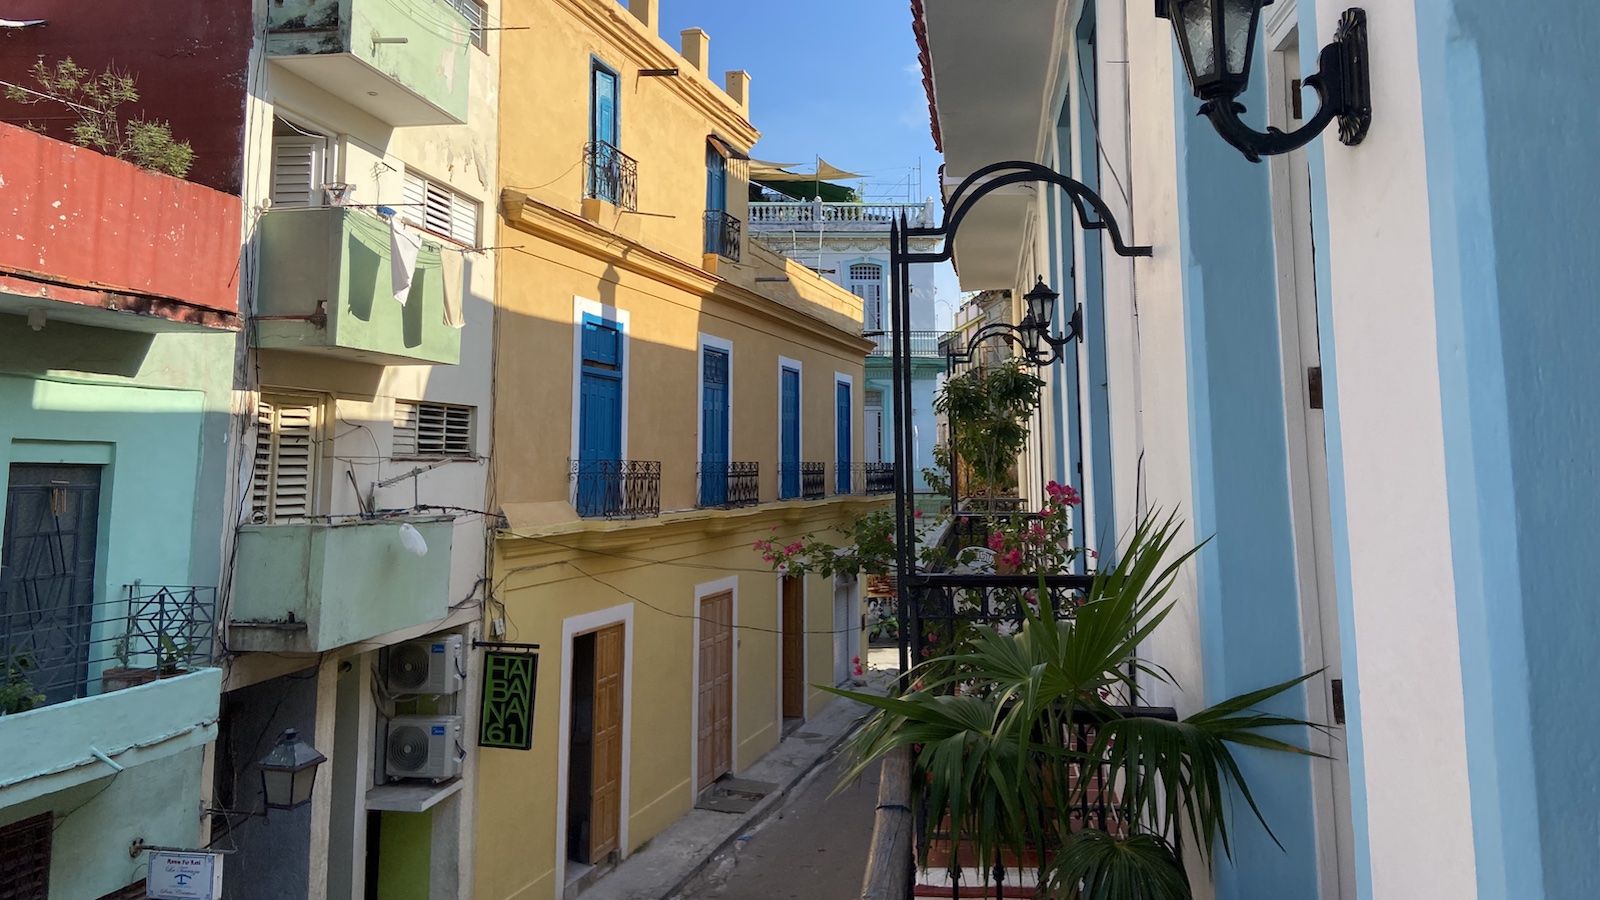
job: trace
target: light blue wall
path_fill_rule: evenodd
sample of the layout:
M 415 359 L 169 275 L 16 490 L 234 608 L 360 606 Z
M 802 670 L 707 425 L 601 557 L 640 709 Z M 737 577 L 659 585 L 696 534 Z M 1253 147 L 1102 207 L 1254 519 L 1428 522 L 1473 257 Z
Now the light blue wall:
M 914 489 L 920 491 L 929 490 L 921 471 L 934 466 L 933 449 L 938 439 L 937 420 L 933 408 L 938 376 L 944 372 L 945 364 L 942 358 L 913 361 L 912 399 L 913 421 L 916 432 L 916 445 L 914 449 Z M 893 462 L 894 438 L 892 424 L 894 420 L 895 400 L 893 393 L 891 360 L 887 357 L 871 357 L 867 360 L 865 372 L 865 390 L 882 391 L 884 411 L 884 426 L 881 441 L 882 461 Z
M 1053 413 L 1051 417 L 1055 450 L 1051 461 L 1053 480 L 1082 488 L 1080 393 L 1081 341 L 1065 347 L 1064 357 L 1051 366 L 1049 400 Z M 1064 333 L 1076 304 L 1074 222 L 1071 201 L 1063 191 L 1051 189 L 1049 207 L 1050 284 L 1061 295 L 1053 319 L 1056 333 Z M 1068 98 L 1064 87 L 1054 106 L 1060 111 L 1057 132 L 1057 152 L 1052 167 L 1064 174 L 1071 174 L 1072 136 Z M 1072 510 L 1073 533 L 1081 537 L 1084 533 L 1084 508 L 1080 505 Z M 1087 562 L 1081 556 L 1073 563 L 1081 573 Z
M 1207 120 L 1199 118 L 1180 63 L 1175 59 L 1175 90 L 1184 100 L 1176 110 L 1178 181 L 1194 481 L 1193 516 L 1197 533 L 1212 539 L 1198 557 L 1199 601 L 1207 704 L 1304 673 L 1299 602 L 1292 534 L 1276 290 L 1267 169 L 1250 163 L 1220 140 Z M 1317 854 L 1309 764 L 1301 757 L 1240 750 L 1242 768 L 1282 850 L 1239 804 L 1232 862 L 1220 860 L 1216 868 L 1217 896 L 1223 900 L 1317 897 Z M 1303 691 L 1280 697 L 1275 709 L 1301 718 L 1307 713 Z M 1251 110 L 1265 108 L 1262 77 L 1242 100 Z
M 1594 698 L 1593 675 L 1600 620 L 1590 564 L 1600 553 L 1593 509 L 1600 489 L 1600 420 L 1592 396 L 1600 371 L 1594 336 L 1600 333 L 1600 264 L 1591 227 L 1600 190 L 1592 159 L 1600 141 L 1600 116 L 1583 91 L 1596 75 L 1594 36 L 1600 33 L 1600 6 L 1575 0 L 1550 0 L 1536 9 L 1485 0 L 1419 0 L 1416 4 L 1433 239 L 1442 404 L 1474 824 L 1480 896 L 1533 900 L 1600 896 L 1600 821 L 1593 802 L 1600 792 L 1594 745 L 1600 740 L 1600 705 Z

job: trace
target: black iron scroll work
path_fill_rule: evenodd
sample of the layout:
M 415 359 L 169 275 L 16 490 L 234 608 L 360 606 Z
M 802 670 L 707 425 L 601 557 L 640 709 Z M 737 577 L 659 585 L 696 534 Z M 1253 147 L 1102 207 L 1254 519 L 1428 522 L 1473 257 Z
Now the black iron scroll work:
M 533 735 L 533 701 L 537 680 L 538 646 L 509 644 L 494 642 L 475 642 L 475 646 L 510 648 L 516 649 L 489 649 L 483 654 L 482 701 L 478 746 L 482 748 L 531 750 Z
M 1086 185 L 1038 163 L 1022 161 L 992 163 L 971 173 L 946 200 L 944 220 L 938 227 L 910 227 L 902 213 L 891 226 L 891 353 L 895 410 L 912 410 L 910 369 L 910 264 L 946 262 L 952 258 L 954 237 L 967 214 L 978 201 L 996 190 L 1019 184 L 1048 184 L 1059 188 L 1071 198 L 1081 229 L 1106 232 L 1114 252 L 1121 257 L 1153 257 L 1151 246 L 1128 246 L 1106 202 Z M 911 654 L 909 642 L 911 591 L 926 585 L 931 577 L 915 572 L 916 560 L 912 447 L 915 441 L 911 416 L 896 413 L 894 424 L 896 549 L 896 582 L 899 628 L 899 650 L 902 690 L 908 686 Z M 939 251 L 912 253 L 909 241 L 914 238 L 934 238 L 943 240 Z

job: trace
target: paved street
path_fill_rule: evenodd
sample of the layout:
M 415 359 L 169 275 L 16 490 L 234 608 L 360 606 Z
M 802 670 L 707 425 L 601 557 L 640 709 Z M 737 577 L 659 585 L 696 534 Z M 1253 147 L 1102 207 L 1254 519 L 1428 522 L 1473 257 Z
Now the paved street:
M 876 768 L 833 794 L 846 765 L 838 753 L 796 790 L 785 807 L 748 833 L 677 896 L 686 900 L 715 897 L 721 900 L 800 900 L 836 900 L 854 896 L 859 890 L 873 824 L 878 784 Z

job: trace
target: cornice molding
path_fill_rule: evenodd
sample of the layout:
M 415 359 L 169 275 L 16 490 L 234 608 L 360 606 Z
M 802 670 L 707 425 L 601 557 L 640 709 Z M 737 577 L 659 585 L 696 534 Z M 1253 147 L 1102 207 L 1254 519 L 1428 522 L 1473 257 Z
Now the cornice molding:
M 821 523 L 880 509 L 892 500 L 888 496 L 835 496 L 819 501 L 778 501 L 737 509 L 701 509 L 667 512 L 655 518 L 619 520 L 577 519 L 535 528 L 496 530 L 497 556 L 509 560 L 545 555 L 564 555 L 591 550 L 613 550 L 652 546 L 676 539 L 711 538 L 796 525 L 812 531 Z
M 632 272 L 701 297 L 713 298 L 746 313 L 801 332 L 856 356 L 865 357 L 876 345 L 857 333 L 840 329 L 816 317 L 714 275 L 704 269 L 603 228 L 587 219 L 544 203 L 519 191 L 507 189 L 501 193 L 502 216 L 510 227 L 603 262 L 619 270 Z
M 617 0 L 553 0 L 593 30 L 623 46 L 633 60 L 641 63 L 640 68 L 678 68 L 679 76 L 658 79 L 703 113 L 721 130 L 719 134 L 747 153 L 759 139 L 760 132 L 733 100 L 703 73 L 691 65 L 658 35 L 651 33 Z

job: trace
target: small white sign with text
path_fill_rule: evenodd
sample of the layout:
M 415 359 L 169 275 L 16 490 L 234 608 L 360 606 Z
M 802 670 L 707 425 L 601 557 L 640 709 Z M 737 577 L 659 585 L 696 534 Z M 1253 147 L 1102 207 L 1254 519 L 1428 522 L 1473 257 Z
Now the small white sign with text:
M 146 897 L 158 900 L 218 900 L 222 892 L 222 859 L 219 854 L 200 851 L 150 851 L 149 866 L 146 882 Z

